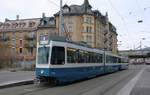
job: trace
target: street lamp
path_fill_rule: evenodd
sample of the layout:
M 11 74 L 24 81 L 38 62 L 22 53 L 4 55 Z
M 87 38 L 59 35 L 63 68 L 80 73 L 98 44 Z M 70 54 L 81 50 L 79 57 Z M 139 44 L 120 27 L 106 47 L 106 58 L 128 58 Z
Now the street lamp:
M 141 54 L 143 55 L 142 45 L 142 41 L 146 39 L 147 38 L 142 38 L 140 41 L 140 46 Z M 145 58 L 143 58 L 143 61 L 145 65 Z
M 142 38 L 140 41 L 140 50 L 142 50 L 142 41 L 145 40 L 146 40 L 146 38 Z

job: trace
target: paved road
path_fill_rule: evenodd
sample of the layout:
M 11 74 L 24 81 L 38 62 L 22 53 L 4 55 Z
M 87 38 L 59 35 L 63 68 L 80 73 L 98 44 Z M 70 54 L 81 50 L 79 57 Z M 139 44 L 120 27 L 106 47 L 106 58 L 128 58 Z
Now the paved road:
M 15 87 L 8 88 L 2 89 L 0 91 L 0 95 L 128 95 L 150 95 L 150 94 L 148 94 L 148 91 L 150 84 L 149 80 L 150 78 L 149 74 L 150 76 L 150 67 L 140 66 L 130 66 L 130 69 L 128 70 L 118 72 L 111 74 L 106 75 L 91 79 L 74 83 L 60 86 L 46 86 L 46 85 L 38 87 L 33 85 L 27 85 Z M 137 88 L 140 89 L 142 88 L 144 91 L 147 91 L 147 93 L 145 93 L 143 94 L 143 91 L 139 90 L 141 91 L 137 92 Z M 138 81 L 134 83 L 129 83 L 133 81 Z M 131 91 L 131 93 L 127 94 L 128 91 Z M 148 83 L 143 82 L 146 80 Z M 132 90 L 132 86 L 134 87 Z M 144 86 L 144 89 L 142 87 Z M 144 77 L 144 81 L 143 79 Z M 120 93 L 121 91 L 121 94 Z M 140 92 L 142 93 L 139 93 Z

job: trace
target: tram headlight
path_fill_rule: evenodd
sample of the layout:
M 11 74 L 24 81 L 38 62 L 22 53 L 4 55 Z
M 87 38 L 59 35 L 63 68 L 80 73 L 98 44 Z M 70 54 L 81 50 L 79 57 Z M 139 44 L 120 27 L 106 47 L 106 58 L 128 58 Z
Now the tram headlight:
M 44 70 L 41 70 L 41 74 L 45 73 L 44 72 Z

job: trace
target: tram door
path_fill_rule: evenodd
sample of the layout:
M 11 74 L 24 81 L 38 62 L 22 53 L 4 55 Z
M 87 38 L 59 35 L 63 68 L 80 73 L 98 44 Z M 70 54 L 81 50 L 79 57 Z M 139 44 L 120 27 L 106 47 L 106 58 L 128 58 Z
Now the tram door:
M 51 65 L 64 65 L 65 63 L 65 48 L 63 47 L 53 46 L 52 48 L 51 61 Z

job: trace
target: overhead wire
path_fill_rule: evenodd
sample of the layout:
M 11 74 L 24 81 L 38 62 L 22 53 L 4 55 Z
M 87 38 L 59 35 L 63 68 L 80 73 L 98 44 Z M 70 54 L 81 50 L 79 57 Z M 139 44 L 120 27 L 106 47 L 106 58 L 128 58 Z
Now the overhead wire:
M 125 28 L 127 31 L 128 33 L 128 29 L 124 18 L 116 8 L 111 1 L 112 0 L 107 0 L 116 13 L 121 19 L 125 27 Z
M 51 0 L 46 0 L 49 2 L 58 7 L 59 7 L 59 5 L 53 1 Z
M 111 1 L 112 0 L 107 0 L 112 8 L 113 8 L 116 13 L 120 18 L 123 23 L 125 30 L 129 33 L 126 23 L 124 18 L 121 14 L 116 8 Z M 129 48 L 129 43 L 127 42 L 126 42 L 128 46 Z M 125 36 L 125 35 L 124 34 L 124 36 Z
M 120 13 L 116 8 L 111 1 L 112 0 L 108 0 L 108 2 L 109 2 L 111 6 L 115 11 L 122 20 L 124 21 L 124 19 Z
M 64 2 L 66 3 L 64 4 L 66 4 L 71 1 L 69 0 L 68 0 Z
M 144 12 L 141 11 L 144 10 L 139 3 L 139 1 L 137 0 L 135 0 L 137 7 L 138 10 L 140 14 L 141 15 L 139 19 L 141 19 L 137 21 L 139 21 L 144 19 Z M 143 17 L 142 18 L 142 16 L 143 16 Z M 143 21 L 142 20 L 142 22 L 143 22 Z

